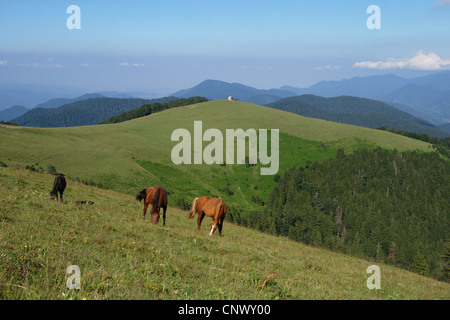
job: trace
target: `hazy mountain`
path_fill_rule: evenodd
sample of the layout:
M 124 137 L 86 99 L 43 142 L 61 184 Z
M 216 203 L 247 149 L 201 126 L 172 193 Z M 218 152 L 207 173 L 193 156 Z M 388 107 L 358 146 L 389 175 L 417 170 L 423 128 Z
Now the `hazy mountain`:
M 287 90 L 294 92 L 298 95 L 309 94 L 318 95 L 324 97 L 334 97 L 344 95 L 380 100 L 398 106 L 398 104 L 403 105 L 410 108 L 412 114 L 419 115 L 426 120 L 436 124 L 444 123 L 450 121 L 450 71 L 445 71 L 411 79 L 407 79 L 391 74 L 362 77 L 357 77 L 336 81 L 321 81 L 308 88 L 298 88 L 287 86 L 280 87 L 280 90 Z
M 449 132 L 450 132 L 450 123 L 445 123 L 438 126 L 438 127 Z
M 408 84 L 399 89 L 398 89 L 383 97 L 384 101 L 405 105 L 409 107 L 419 114 L 421 114 L 423 118 L 436 124 L 439 124 L 445 122 L 450 121 L 450 90 L 442 90 L 428 85 Z
M 9 121 L 15 118 L 20 116 L 28 111 L 27 107 L 16 105 L 13 106 L 8 108 L 0 111 L 0 121 Z
M 65 87 L 30 84 L 0 84 L 0 110 L 7 108 L 14 105 L 22 105 L 28 108 L 31 108 L 48 100 L 60 97 L 74 98 L 82 94 L 79 90 Z
M 430 123 L 395 108 L 385 103 L 370 99 L 347 96 L 342 96 L 330 98 L 325 98 L 312 95 L 301 95 L 303 96 L 289 97 L 267 105 L 269 107 L 298 114 L 305 116 L 371 128 L 375 128 L 383 126 L 419 133 L 426 133 L 433 136 L 440 137 L 450 136 L 450 133 L 436 127 Z
M 22 126 L 45 127 L 63 127 L 89 125 L 96 124 L 111 117 L 136 108 L 148 103 L 157 102 L 165 102 L 175 98 L 171 97 L 151 100 L 143 99 L 131 99 L 111 98 L 99 97 L 73 102 L 57 108 L 48 109 L 44 108 L 35 108 L 30 110 L 21 116 L 12 120 Z
M 183 98 L 195 96 L 201 96 L 211 100 L 226 99 L 230 96 L 239 100 L 258 104 L 262 101 L 267 103 L 272 102 L 285 97 L 293 96 L 296 94 L 289 91 L 277 89 L 264 90 L 251 87 L 238 83 L 231 83 L 215 80 L 207 80 L 189 89 L 181 90 L 172 94 L 172 96 Z
M 296 92 L 298 94 L 311 94 L 326 97 L 332 97 L 344 95 L 377 99 L 409 83 L 410 80 L 391 74 L 379 75 L 364 77 L 357 77 L 336 81 L 321 81 L 308 88 L 304 88 L 282 87 L 280 89 L 289 89 Z
M 48 101 L 44 103 L 36 105 L 35 108 L 47 108 L 45 109 L 57 108 L 59 107 L 73 102 L 85 100 L 92 98 L 106 97 L 101 94 L 97 93 L 92 93 L 94 94 L 85 94 L 76 98 L 72 99 L 66 98 L 61 98 L 51 99 Z

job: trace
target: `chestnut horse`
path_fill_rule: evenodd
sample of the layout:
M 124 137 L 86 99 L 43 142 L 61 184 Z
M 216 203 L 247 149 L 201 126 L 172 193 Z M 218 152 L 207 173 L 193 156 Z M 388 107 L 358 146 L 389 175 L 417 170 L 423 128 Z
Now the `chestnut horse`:
M 227 209 L 224 201 L 220 198 L 214 198 L 207 196 L 203 196 L 194 199 L 189 215 L 189 218 L 193 218 L 198 211 L 198 220 L 197 218 L 198 229 L 200 232 L 200 226 L 205 215 L 213 218 L 211 225 L 211 230 L 209 234 L 211 236 L 218 227 L 219 231 L 219 234 L 222 235 L 222 231 L 223 221 L 225 217 Z
M 163 225 L 165 225 L 166 214 L 167 206 L 167 195 L 165 190 L 161 187 L 149 187 L 139 192 L 136 196 L 136 200 L 140 201 L 144 199 L 143 219 L 145 220 L 146 211 L 150 203 L 152 206 L 151 213 L 152 223 L 156 225 L 159 221 L 160 213 L 160 209 L 163 208 Z

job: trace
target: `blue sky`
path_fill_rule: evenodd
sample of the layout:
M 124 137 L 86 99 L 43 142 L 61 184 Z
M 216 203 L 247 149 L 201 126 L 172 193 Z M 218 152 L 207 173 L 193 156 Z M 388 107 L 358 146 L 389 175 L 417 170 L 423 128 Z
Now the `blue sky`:
M 289 85 L 300 87 L 309 86 L 320 80 L 335 80 L 365 75 L 391 73 L 412 77 L 450 68 L 450 0 L 370 0 L 322 1 L 260 0 L 176 0 L 124 1 L 120 0 L 58 1 L 0 1 L 0 83 L 34 83 L 66 85 L 91 90 L 116 90 L 121 91 L 146 90 L 162 94 L 193 86 L 207 78 L 240 83 L 266 89 Z M 66 25 L 68 5 L 79 5 L 81 12 L 81 30 L 69 30 Z M 365 23 L 370 16 L 365 10 L 372 4 L 379 5 L 381 12 L 381 30 L 369 30 Z

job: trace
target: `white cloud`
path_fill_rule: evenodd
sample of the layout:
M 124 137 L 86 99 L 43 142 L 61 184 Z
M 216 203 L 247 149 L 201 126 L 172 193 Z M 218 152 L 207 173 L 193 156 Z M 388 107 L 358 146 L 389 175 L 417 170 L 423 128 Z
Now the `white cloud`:
M 450 6 L 450 0 L 440 0 L 436 1 L 433 5 L 433 7 L 437 8 L 439 7 L 443 7 Z
M 88 67 L 91 65 L 87 63 L 80 63 L 79 66 L 84 67 Z
M 127 62 L 121 62 L 123 63 L 119 63 L 119 66 L 127 67 L 131 66 L 136 67 L 142 67 L 145 65 L 141 63 L 133 63 L 131 64 Z
M 374 69 L 405 69 L 428 70 L 439 70 L 450 69 L 450 59 L 441 58 L 437 54 L 433 53 L 426 54 L 421 51 L 418 51 L 415 56 L 411 58 L 399 59 L 389 58 L 385 61 L 368 61 L 358 62 L 353 65 L 354 67 Z
M 341 69 L 341 67 L 340 66 L 336 66 L 326 65 L 327 66 L 319 67 L 314 67 L 315 70 L 332 70 Z
M 59 64 L 50 64 L 32 63 L 28 63 L 24 64 L 17 64 L 18 66 L 23 67 L 41 68 L 63 68 L 63 66 Z
M 6 60 L 0 60 L 0 66 L 6 66 L 8 63 Z

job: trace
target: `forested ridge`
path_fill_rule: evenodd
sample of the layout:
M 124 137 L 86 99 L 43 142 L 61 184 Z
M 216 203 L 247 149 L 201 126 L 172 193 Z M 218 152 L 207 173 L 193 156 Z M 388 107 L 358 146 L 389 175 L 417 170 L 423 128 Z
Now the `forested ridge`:
M 208 99 L 201 97 L 191 97 L 186 99 L 184 98 L 180 98 L 175 100 L 159 103 L 161 102 L 156 102 L 142 105 L 140 107 L 110 118 L 101 122 L 100 124 L 115 123 L 123 122 L 129 120 L 149 115 L 153 113 L 176 107 L 184 106 L 208 101 Z
M 338 151 L 336 158 L 287 170 L 269 196 L 263 211 L 240 215 L 235 208 L 230 208 L 228 220 L 272 234 L 282 235 L 307 244 L 322 247 L 360 257 L 400 266 L 418 273 L 449 281 L 449 256 L 450 224 L 448 220 L 450 192 L 449 182 L 450 162 L 442 157 L 436 152 L 424 153 L 409 152 L 403 153 L 378 148 L 374 150 L 361 149 L 346 155 L 342 149 Z

